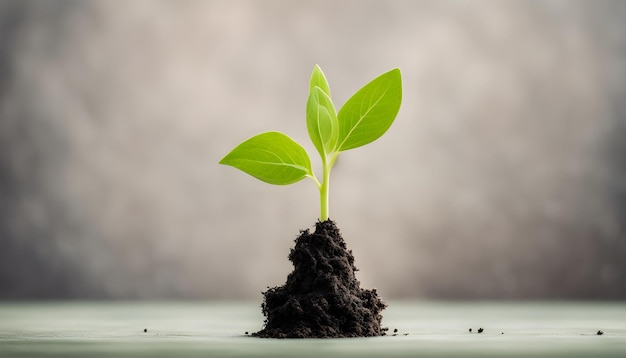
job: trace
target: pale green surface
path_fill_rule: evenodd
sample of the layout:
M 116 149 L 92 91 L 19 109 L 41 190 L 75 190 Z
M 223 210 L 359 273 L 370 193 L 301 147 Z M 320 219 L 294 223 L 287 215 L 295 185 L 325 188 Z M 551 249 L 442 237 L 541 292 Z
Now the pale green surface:
M 247 337 L 243 332 L 261 329 L 262 319 L 258 303 L 174 302 L 161 303 L 153 302 L 63 302 L 59 303 L 0 303 L 0 357 L 26 357 L 31 356 L 64 357 L 142 356 L 185 357 L 394 357 L 402 356 L 473 357 L 499 356 L 626 357 L 626 303 L 473 303 L 391 302 L 385 313 L 384 325 L 410 335 L 355 339 L 311 340 L 278 340 Z M 486 330 L 481 334 L 467 332 L 470 326 L 476 331 L 480 326 Z M 601 336 L 595 335 L 599 328 L 606 333 Z

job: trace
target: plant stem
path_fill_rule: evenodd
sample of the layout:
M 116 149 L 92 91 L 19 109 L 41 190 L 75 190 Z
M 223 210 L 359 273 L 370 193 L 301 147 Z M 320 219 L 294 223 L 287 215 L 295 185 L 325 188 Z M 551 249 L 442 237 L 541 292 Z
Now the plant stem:
M 329 220 L 329 191 L 330 173 L 334 160 L 330 160 L 330 164 L 325 156 L 322 161 L 323 171 L 323 176 L 321 184 L 319 188 L 320 190 L 320 207 L 321 211 L 320 216 L 320 221 L 323 222 Z

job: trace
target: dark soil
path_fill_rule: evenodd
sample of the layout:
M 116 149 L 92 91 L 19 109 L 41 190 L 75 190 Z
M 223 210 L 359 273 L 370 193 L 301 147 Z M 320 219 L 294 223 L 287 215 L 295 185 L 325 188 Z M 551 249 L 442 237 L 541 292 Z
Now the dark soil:
M 264 301 L 261 306 L 265 318 L 264 329 L 251 335 L 266 338 L 333 338 L 378 336 L 385 335 L 385 329 L 381 327 L 381 311 L 387 306 L 377 295 L 376 289 L 368 290 L 360 288 L 360 283 L 355 276 L 356 268 L 351 250 L 347 250 L 346 245 L 335 223 L 331 220 L 317 222 L 315 232 L 310 233 L 309 229 L 302 231 L 288 257 L 295 269 L 288 276 L 285 285 L 270 288 L 263 293 Z

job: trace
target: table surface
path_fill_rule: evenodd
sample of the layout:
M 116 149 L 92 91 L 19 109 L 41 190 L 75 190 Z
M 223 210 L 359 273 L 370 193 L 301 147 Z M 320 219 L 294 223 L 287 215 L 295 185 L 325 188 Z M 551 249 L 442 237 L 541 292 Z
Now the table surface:
M 78 302 L 65 302 L 0 302 L 0 357 L 103 357 L 107 356 L 140 357 L 400 357 L 498 357 L 502 356 L 581 357 L 626 357 L 626 302 L 418 302 L 403 301 L 389 302 L 389 308 L 384 311 L 383 326 L 398 330 L 398 336 L 343 339 L 263 339 L 246 336 L 245 332 L 260 330 L 263 321 L 258 302 Z M 600 329 L 605 334 L 596 335 Z

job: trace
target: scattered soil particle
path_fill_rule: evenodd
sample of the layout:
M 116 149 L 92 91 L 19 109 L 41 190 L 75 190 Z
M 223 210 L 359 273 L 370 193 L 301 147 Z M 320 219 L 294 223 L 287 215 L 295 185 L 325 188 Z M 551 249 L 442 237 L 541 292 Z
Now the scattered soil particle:
M 146 328 L 143 330 L 145 334 L 146 332 L 147 334 L 147 328 Z
M 402 335 L 407 336 L 409 335 L 409 333 L 405 333 Z
M 598 330 L 597 333 L 597 335 L 602 335 L 605 333 L 601 330 Z
M 245 331 L 245 335 L 248 335 L 250 333 L 247 331 Z
M 392 331 L 395 333 L 399 332 L 398 331 L 398 329 L 397 328 Z
M 469 328 L 469 332 L 472 333 L 472 328 Z
M 480 333 L 482 333 L 484 331 L 483 328 L 479 328 L 477 332 Z
M 376 289 L 368 290 L 360 288 L 360 283 L 355 276 L 356 268 L 351 250 L 348 250 L 338 228 L 332 220 L 317 223 L 313 234 L 308 229 L 302 231 L 288 257 L 295 269 L 288 275 L 285 285 L 271 288 L 263 292 L 264 300 L 261 306 L 265 319 L 264 329 L 251 335 L 266 338 L 332 338 L 382 336 L 389 329 L 381 328 L 382 312 L 387 305 L 378 297 Z

